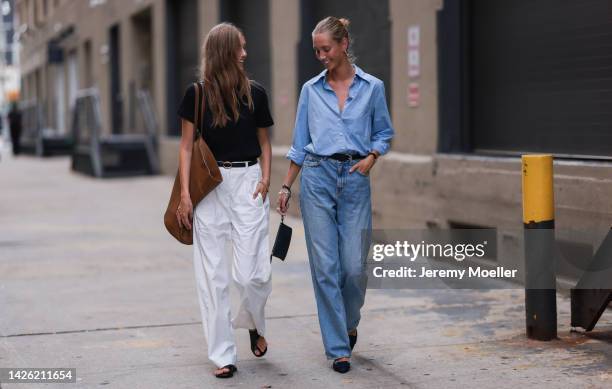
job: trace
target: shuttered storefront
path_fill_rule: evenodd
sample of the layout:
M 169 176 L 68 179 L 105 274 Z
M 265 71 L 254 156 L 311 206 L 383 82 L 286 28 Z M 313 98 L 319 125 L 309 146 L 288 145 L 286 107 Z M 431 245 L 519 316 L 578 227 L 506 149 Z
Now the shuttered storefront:
M 447 0 L 439 19 L 440 46 L 441 64 L 441 139 L 441 151 L 471 151 L 483 153 L 497 153 L 544 152 L 583 158 L 612 158 L 612 3 L 608 0 L 475 0 L 465 1 Z M 459 112 L 453 112 L 452 104 L 458 104 Z

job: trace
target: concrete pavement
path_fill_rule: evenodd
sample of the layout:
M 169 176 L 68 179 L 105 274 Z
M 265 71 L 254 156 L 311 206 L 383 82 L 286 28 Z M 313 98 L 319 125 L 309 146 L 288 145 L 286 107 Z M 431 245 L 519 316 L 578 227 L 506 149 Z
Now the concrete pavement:
M 75 367 L 78 388 L 207 388 L 214 387 L 275 388 L 462 388 L 468 386 L 487 388 L 537 387 L 541 388 L 612 387 L 612 315 L 606 311 L 594 332 L 587 335 L 569 332 L 569 299 L 558 296 L 559 339 L 552 342 L 533 342 L 524 337 L 523 290 L 368 290 L 351 372 L 343 376 L 333 372 L 324 358 L 301 224 L 297 218 L 287 221 L 294 229 L 292 247 L 286 263 L 275 260 L 273 267 L 273 290 L 267 309 L 270 349 L 264 358 L 258 359 L 250 353 L 247 331 L 236 332 L 239 351 L 238 372 L 232 379 L 222 381 L 212 376 L 213 365 L 208 362 L 196 296 L 190 248 L 174 242 L 161 222 L 171 184 L 171 177 L 148 177 L 99 180 L 69 172 L 69 158 L 40 159 L 29 157 L 11 158 L 5 150 L 0 165 L 0 367 Z M 37 384 L 1 384 L 1 388 L 41 387 Z M 272 237 L 279 220 L 272 215 Z M 49 384 L 45 387 L 71 387 Z

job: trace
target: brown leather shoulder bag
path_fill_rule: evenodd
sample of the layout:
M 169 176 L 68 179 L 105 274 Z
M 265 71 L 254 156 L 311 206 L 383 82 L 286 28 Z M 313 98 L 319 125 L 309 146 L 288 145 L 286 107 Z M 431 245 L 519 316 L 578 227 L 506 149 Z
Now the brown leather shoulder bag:
M 206 102 L 203 86 L 201 82 L 194 83 L 195 88 L 194 129 L 196 138 L 194 141 L 190 165 L 189 184 L 190 195 L 193 206 L 194 212 L 197 204 L 218 185 L 222 182 L 222 177 L 216 160 L 200 133 L 200 123 L 203 122 Z M 164 215 L 164 223 L 169 233 L 177 239 L 181 243 L 189 245 L 193 244 L 193 222 L 191 230 L 180 227 L 177 218 L 177 209 L 180 203 L 181 186 L 180 183 L 180 169 L 176 175 L 167 209 Z

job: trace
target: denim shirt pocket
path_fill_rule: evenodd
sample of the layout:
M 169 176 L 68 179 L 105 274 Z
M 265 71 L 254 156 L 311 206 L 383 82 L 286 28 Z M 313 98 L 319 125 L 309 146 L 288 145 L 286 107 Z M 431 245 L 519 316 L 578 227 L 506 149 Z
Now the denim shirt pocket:
M 346 124 L 351 130 L 351 135 L 362 145 L 367 148 L 369 148 L 371 141 L 372 119 L 371 113 L 367 109 L 366 111 L 361 112 L 356 116 L 345 119 Z

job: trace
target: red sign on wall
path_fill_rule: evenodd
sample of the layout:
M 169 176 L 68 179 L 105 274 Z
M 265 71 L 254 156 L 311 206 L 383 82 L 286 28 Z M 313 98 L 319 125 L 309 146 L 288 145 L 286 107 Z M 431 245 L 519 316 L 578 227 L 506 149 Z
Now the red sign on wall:
M 420 88 L 419 83 L 415 82 L 411 82 L 408 87 L 408 102 L 410 107 L 418 107 L 420 102 Z
M 409 107 L 418 107 L 420 103 L 420 87 L 417 80 L 420 76 L 421 71 L 420 62 L 421 62 L 420 55 L 420 25 L 413 25 L 408 27 L 407 34 L 407 41 L 408 45 L 407 50 L 407 64 L 408 76 L 410 80 L 408 87 L 407 99 Z

